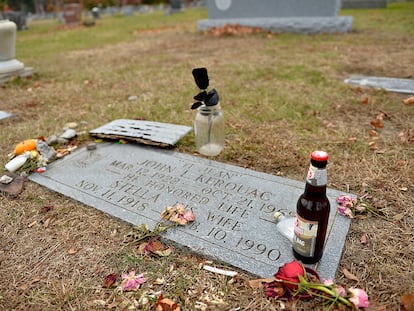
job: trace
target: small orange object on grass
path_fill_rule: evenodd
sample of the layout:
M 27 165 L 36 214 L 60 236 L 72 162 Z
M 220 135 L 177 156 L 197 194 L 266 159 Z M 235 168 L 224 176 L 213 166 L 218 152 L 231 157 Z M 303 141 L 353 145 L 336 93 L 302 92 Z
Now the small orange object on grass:
M 29 139 L 31 140 L 27 140 L 23 141 L 16 145 L 14 153 L 16 154 L 14 155 L 19 155 L 27 151 L 31 151 L 36 149 L 36 147 L 37 143 L 35 139 Z

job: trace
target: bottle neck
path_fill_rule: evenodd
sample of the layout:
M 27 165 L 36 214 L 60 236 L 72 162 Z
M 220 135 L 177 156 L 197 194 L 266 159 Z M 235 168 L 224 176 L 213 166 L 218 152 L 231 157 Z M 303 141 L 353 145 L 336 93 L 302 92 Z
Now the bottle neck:
M 316 167 L 316 163 L 311 162 L 306 179 L 305 194 L 326 195 L 327 178 L 327 174 L 326 163 L 324 165 L 320 165 L 318 162 Z

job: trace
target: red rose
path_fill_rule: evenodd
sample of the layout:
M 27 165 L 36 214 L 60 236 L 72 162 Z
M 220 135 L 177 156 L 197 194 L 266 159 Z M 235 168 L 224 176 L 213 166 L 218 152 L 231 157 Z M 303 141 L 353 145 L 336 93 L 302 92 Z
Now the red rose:
M 297 285 L 300 281 L 299 279 L 299 275 L 304 277 L 305 273 L 304 268 L 302 264 L 296 260 L 293 261 L 288 263 L 287 263 L 283 266 L 279 268 L 278 272 L 275 274 L 275 278 L 279 280 L 288 281 L 282 283 L 288 288 L 293 290 L 297 289 Z M 291 283 L 297 283 L 295 284 L 289 284 Z

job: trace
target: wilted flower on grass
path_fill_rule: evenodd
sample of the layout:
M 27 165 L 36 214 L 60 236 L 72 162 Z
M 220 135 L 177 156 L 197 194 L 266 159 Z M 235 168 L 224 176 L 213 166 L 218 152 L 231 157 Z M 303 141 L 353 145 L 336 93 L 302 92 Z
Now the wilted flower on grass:
M 275 278 L 281 281 L 287 288 L 295 290 L 298 288 L 297 283 L 299 283 L 299 276 L 304 276 L 305 274 L 305 270 L 302 264 L 295 260 L 293 262 L 287 263 L 279 269 L 277 273 L 275 274 Z M 286 281 L 288 282 L 283 282 Z
M 295 260 L 279 268 L 273 281 L 266 281 L 263 285 L 266 296 L 273 298 L 298 299 L 305 300 L 317 300 L 320 304 L 329 309 L 337 307 L 341 310 L 351 308 L 365 308 L 369 306 L 368 297 L 364 290 L 357 288 L 351 288 L 347 291 L 344 287 L 337 285 L 331 280 L 320 281 L 318 275 L 314 273 L 312 269 L 306 268 L 299 262 Z
M 389 219 L 378 212 L 378 211 L 371 207 L 366 203 L 361 202 L 356 198 L 352 197 L 348 195 L 342 194 L 336 199 L 337 205 L 338 203 L 337 209 L 338 213 L 342 215 L 352 219 L 358 214 L 365 214 L 370 213 L 385 220 L 389 221 Z
M 369 302 L 368 297 L 365 291 L 361 289 L 357 288 L 349 288 L 349 292 L 350 292 L 352 296 L 348 299 L 358 308 L 366 308 L 369 306 Z
M 136 272 L 133 270 L 128 273 L 121 276 L 123 280 L 121 284 L 121 287 L 123 291 L 137 291 L 141 284 L 143 284 L 146 280 L 143 275 L 143 274 L 136 275 Z

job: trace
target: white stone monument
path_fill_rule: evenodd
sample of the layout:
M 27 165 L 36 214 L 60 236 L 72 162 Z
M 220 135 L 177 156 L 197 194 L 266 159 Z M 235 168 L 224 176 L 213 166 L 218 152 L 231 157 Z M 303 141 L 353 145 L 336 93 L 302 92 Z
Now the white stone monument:
M 22 76 L 27 75 L 33 70 L 30 68 L 25 69 L 25 68 L 23 63 L 15 59 L 15 51 L 16 33 L 17 27 L 15 23 L 11 21 L 7 20 L 0 20 L 0 83 L 6 81 L 11 77 L 16 76 Z

